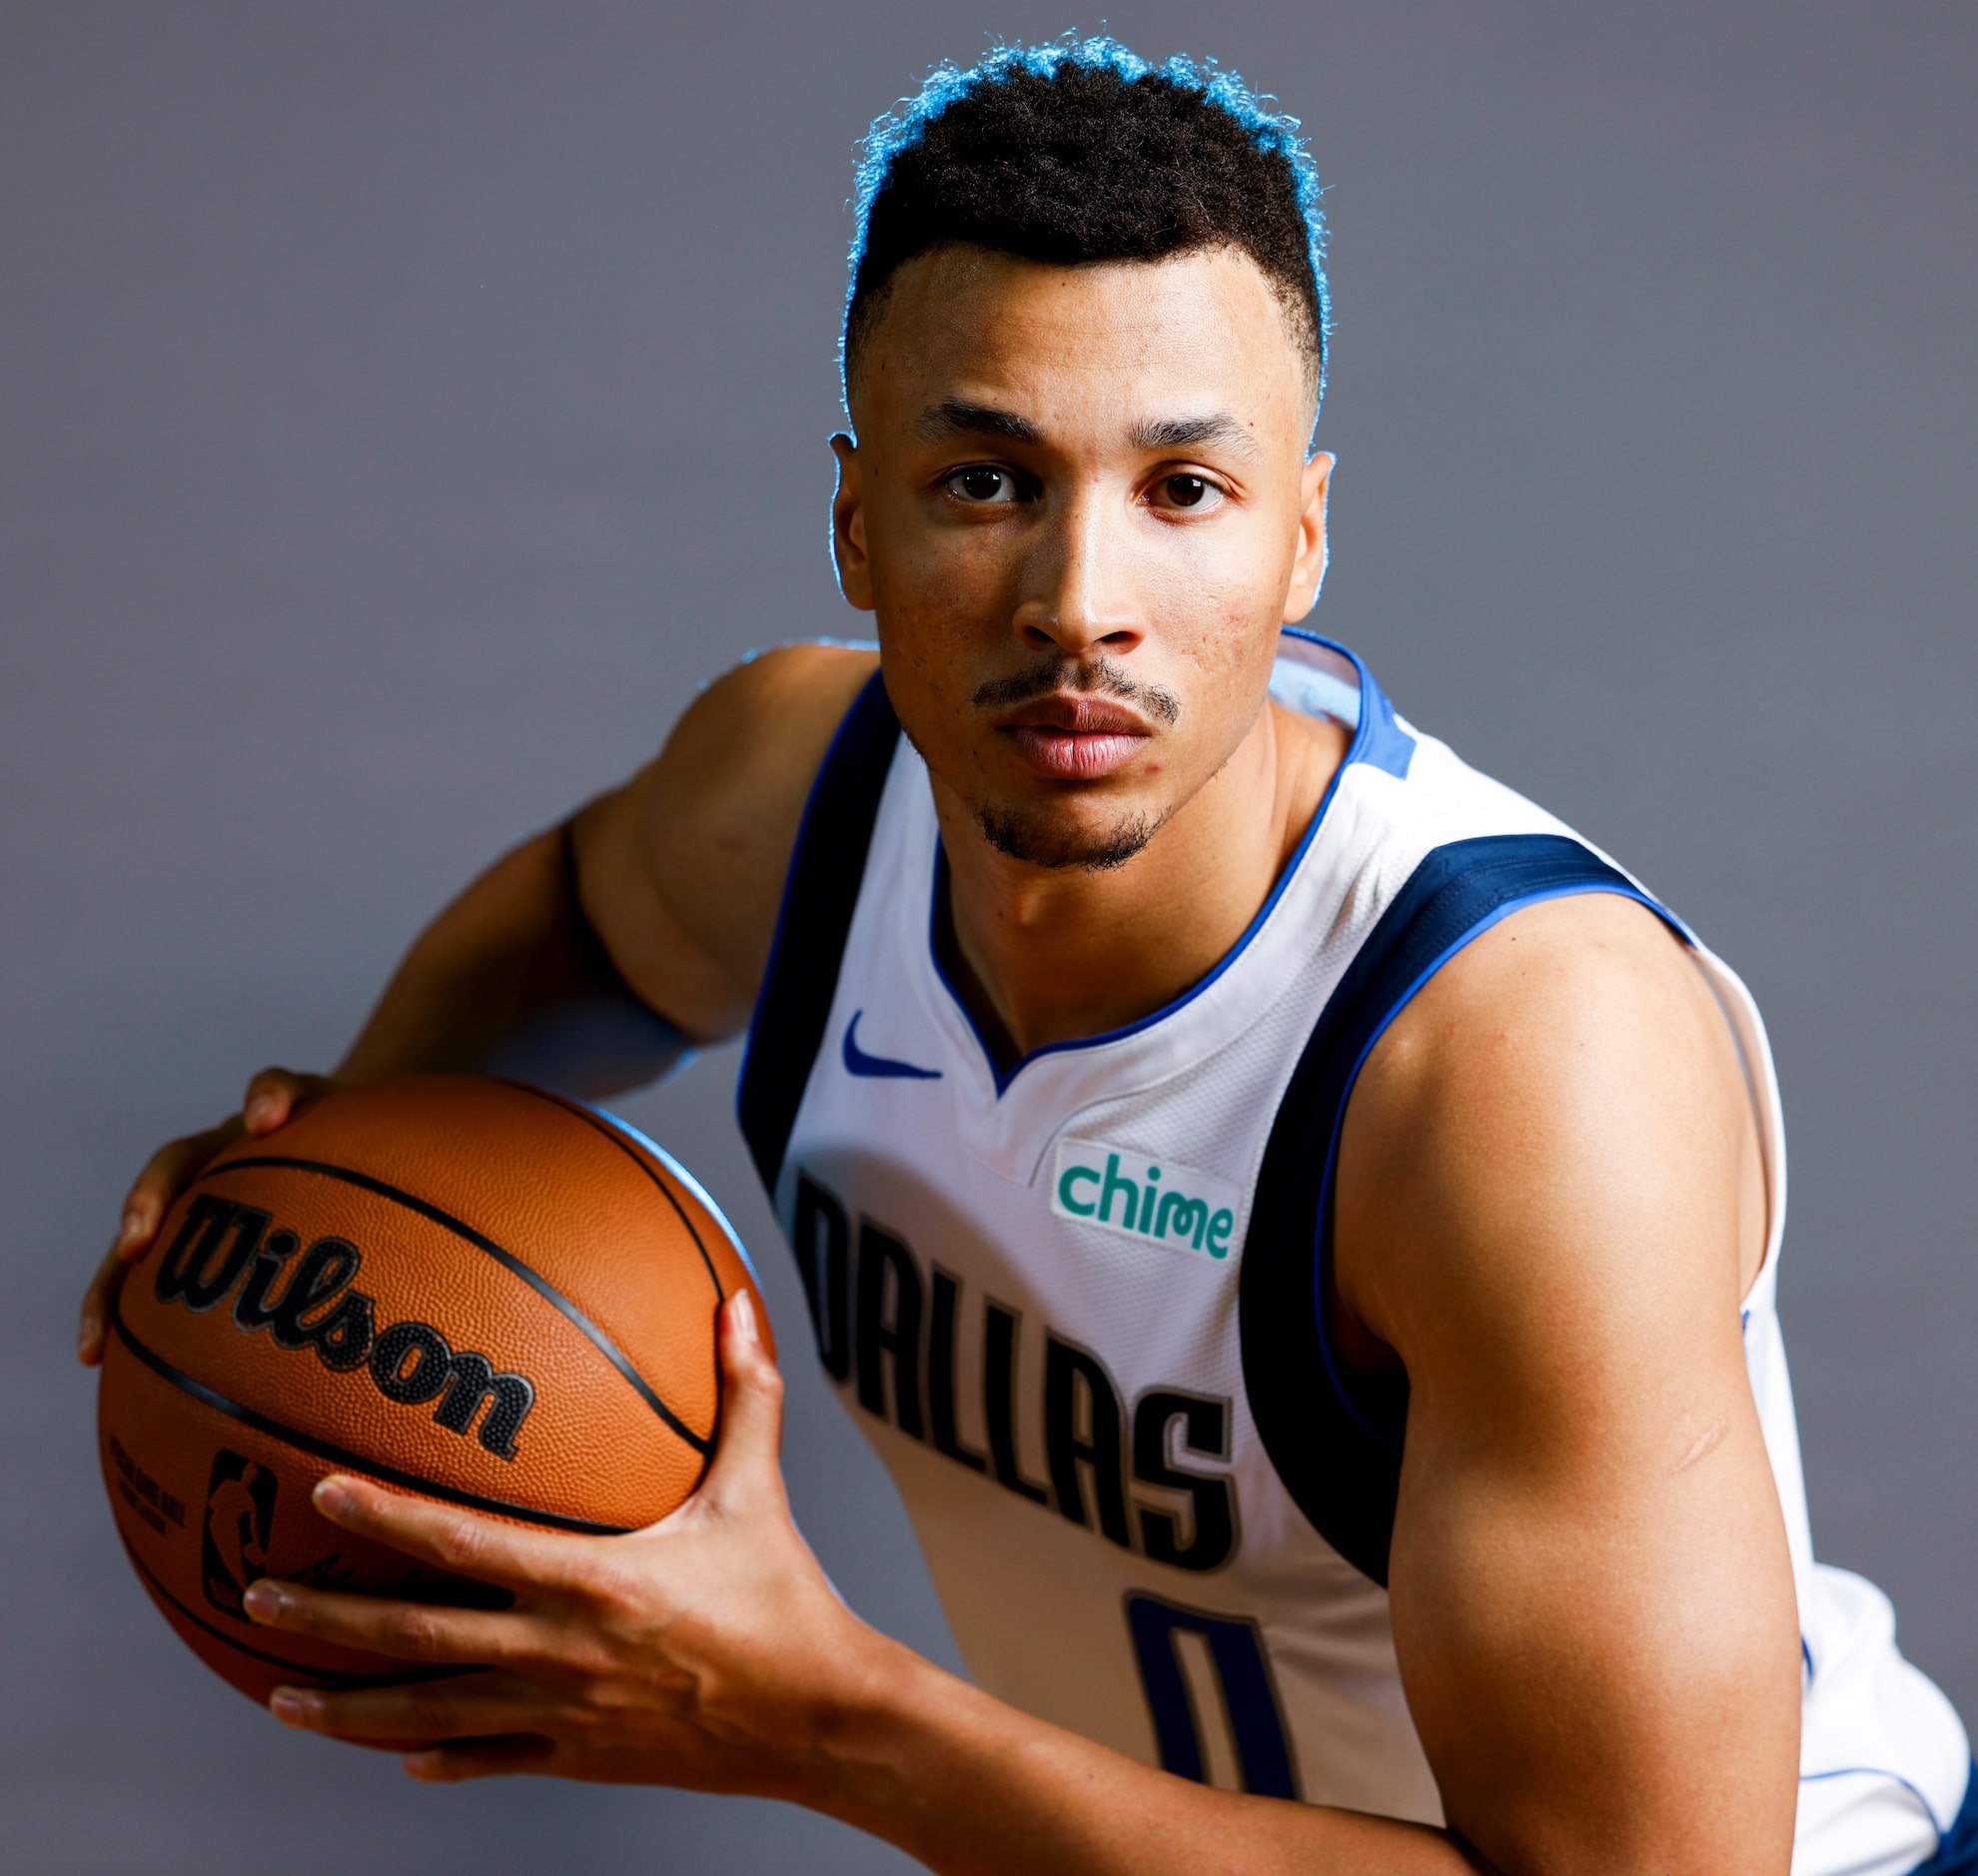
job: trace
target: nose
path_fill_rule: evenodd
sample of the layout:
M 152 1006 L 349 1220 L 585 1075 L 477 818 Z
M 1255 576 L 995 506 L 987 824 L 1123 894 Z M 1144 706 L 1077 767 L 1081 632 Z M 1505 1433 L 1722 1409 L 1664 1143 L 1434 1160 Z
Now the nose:
M 1127 519 L 1096 493 L 1074 495 L 1041 532 L 1027 571 L 1026 589 L 1014 615 L 1015 630 L 1026 649 L 1077 658 L 1098 649 L 1117 655 L 1130 651 L 1146 634 L 1133 575 L 1133 540 Z

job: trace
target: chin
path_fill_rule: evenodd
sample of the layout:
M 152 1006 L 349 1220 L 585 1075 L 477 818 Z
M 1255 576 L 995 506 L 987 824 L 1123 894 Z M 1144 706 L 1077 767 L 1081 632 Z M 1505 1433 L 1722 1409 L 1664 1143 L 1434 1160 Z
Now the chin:
M 1019 862 L 1051 870 L 1105 871 L 1122 865 L 1139 853 L 1155 835 L 1165 817 L 1141 811 L 1115 816 L 1096 825 L 1083 817 L 1066 813 L 1063 803 L 997 804 L 978 805 L 974 816 L 984 837 L 995 850 Z

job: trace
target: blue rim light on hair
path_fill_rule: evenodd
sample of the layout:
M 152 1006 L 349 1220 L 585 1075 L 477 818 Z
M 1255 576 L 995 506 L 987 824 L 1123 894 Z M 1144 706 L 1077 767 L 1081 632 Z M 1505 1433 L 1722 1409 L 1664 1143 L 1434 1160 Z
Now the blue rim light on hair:
M 865 250 L 870 210 L 899 153 L 920 141 L 929 126 L 955 102 L 1020 70 L 1048 79 L 1068 64 L 1090 70 L 1111 69 L 1129 83 L 1152 75 L 1199 94 L 1237 120 L 1264 152 L 1284 155 L 1292 168 L 1319 306 L 1321 353 L 1319 399 L 1323 400 L 1333 327 L 1331 302 L 1325 267 L 1326 234 L 1317 167 L 1298 131 L 1301 119 L 1269 109 L 1277 100 L 1252 91 L 1236 73 L 1220 68 L 1214 59 L 1196 60 L 1178 53 L 1157 66 L 1147 62 L 1109 34 L 1085 38 L 1069 33 L 1042 45 L 1001 44 L 967 70 L 945 61 L 928 76 L 920 91 L 875 119 L 860 147 L 855 174 L 854 232 L 850 250 L 846 314 Z M 839 353 L 841 395 L 845 395 L 842 328 Z

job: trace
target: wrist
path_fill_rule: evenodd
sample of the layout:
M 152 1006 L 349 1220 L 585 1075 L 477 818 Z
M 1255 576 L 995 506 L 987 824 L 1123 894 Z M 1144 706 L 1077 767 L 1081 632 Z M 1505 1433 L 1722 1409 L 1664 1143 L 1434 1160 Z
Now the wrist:
M 860 1644 L 843 1657 L 844 1671 L 815 1714 L 791 1799 L 905 1848 L 914 1812 L 937 1801 L 944 1779 L 940 1766 L 954 1757 L 954 1734 L 965 1725 L 973 1707 L 986 1699 L 979 1691 L 903 1644 L 860 1623 Z
M 1091 1797 L 1093 1780 L 1110 1770 L 1138 1779 L 1163 1777 L 1004 1703 L 892 1639 L 873 1633 L 855 1693 L 822 1733 L 802 1802 L 895 1846 L 943 1876 L 997 1876 L 1014 1867 L 1043 1868 L 1046 1844 L 1075 1844 L 1074 1860 L 1092 1847 L 1091 1820 L 1078 1814 Z

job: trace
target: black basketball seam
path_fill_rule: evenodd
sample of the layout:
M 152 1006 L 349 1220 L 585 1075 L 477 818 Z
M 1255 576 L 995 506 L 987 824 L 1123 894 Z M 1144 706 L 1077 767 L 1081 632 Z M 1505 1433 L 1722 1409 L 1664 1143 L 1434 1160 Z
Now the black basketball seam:
M 115 1331 L 133 1355 L 165 1380 L 204 1405 L 236 1420 L 340 1466 L 346 1466 L 465 1507 L 587 1535 L 620 1535 L 634 1528 L 553 1513 L 450 1486 L 341 1447 L 272 1418 L 226 1397 L 183 1372 L 138 1340 L 119 1316 Z
M 314 1665 L 249 1646 L 209 1622 L 170 1591 L 140 1557 L 121 1529 L 118 1534 L 131 1562 L 157 1596 L 172 1606 L 181 1616 L 227 1646 L 261 1661 L 349 1689 L 384 1687 L 456 1677 L 476 1670 L 473 1666 L 409 1667 L 401 1674 L 366 1676 Z
M 726 1295 L 709 1254 L 697 1230 L 672 1191 L 624 1135 L 580 1103 L 529 1083 L 497 1078 L 503 1085 L 544 1100 L 585 1123 L 628 1157 L 638 1169 L 666 1199 L 691 1237 L 713 1284 L 717 1299 L 724 1302 Z
M 726 1302 L 726 1294 L 698 1232 L 671 1190 L 621 1132 L 580 1103 L 535 1085 L 506 1078 L 494 1078 L 515 1089 L 541 1098 L 582 1120 L 627 1155 L 642 1174 L 648 1178 L 672 1206 L 700 1254 L 714 1288 L 718 1304 Z M 721 1431 L 722 1399 L 717 1387 L 714 1427 L 709 1440 L 717 1442 Z
M 711 1451 L 711 1442 L 694 1432 L 664 1403 L 611 1340 L 576 1305 L 519 1258 L 444 1210 L 369 1175 L 324 1162 L 287 1157 L 259 1156 L 231 1160 L 206 1168 L 193 1183 L 223 1176 L 230 1171 L 257 1168 L 299 1171 L 336 1179 L 405 1206 L 488 1254 L 538 1293 L 578 1328 L 673 1431 L 705 1458 Z

